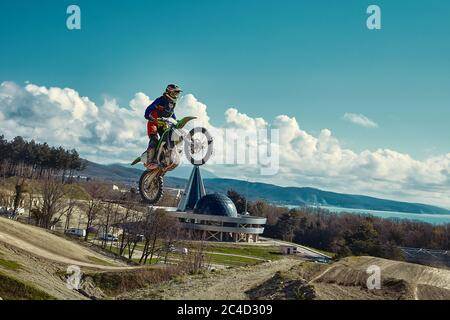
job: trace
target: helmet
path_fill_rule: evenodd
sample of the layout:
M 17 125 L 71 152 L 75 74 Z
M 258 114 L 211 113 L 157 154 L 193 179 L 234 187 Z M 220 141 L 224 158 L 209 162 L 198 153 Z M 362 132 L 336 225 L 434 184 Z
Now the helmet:
M 174 101 L 176 101 L 182 91 L 180 87 L 178 85 L 174 84 L 169 84 L 166 89 L 165 94 L 167 96 L 173 100 Z

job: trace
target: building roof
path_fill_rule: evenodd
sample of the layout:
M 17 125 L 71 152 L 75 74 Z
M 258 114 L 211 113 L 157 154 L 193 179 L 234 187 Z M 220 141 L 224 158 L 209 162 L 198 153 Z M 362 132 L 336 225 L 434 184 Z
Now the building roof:
M 230 198 L 223 194 L 216 193 L 210 194 L 203 197 L 198 201 L 194 209 L 194 213 L 197 214 L 211 215 L 233 217 L 238 217 L 237 210 L 234 204 Z

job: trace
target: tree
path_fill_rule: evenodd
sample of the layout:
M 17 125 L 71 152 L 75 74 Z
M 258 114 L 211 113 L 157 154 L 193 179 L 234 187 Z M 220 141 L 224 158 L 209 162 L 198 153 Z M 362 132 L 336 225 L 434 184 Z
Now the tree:
M 227 192 L 227 196 L 232 200 L 236 207 L 238 213 L 245 213 L 247 209 L 247 202 L 246 198 L 241 195 L 237 192 L 232 189 Z
M 83 204 L 83 208 L 86 215 L 87 220 L 86 227 L 86 234 L 84 240 L 87 241 L 91 230 L 90 229 L 93 225 L 94 222 L 97 218 L 98 214 L 102 211 L 103 207 L 102 206 L 102 202 L 107 192 L 105 185 L 98 182 L 91 182 L 84 184 L 84 188 L 89 195 L 89 200 Z
M 64 182 L 64 178 L 68 169 L 72 175 L 74 170 L 83 170 L 85 166 L 84 162 L 81 160 L 77 151 L 73 150 L 68 151 L 61 147 L 51 147 L 46 143 L 39 144 L 32 140 L 29 142 L 18 136 L 11 141 L 7 141 L 2 134 L 0 137 L 0 165 L 2 174 L 12 176 L 14 175 L 25 176 L 29 177 L 27 178 L 48 176 L 46 172 L 50 172 L 52 175 L 61 174 L 61 181 Z
M 26 186 L 26 182 L 24 178 L 18 178 L 15 187 L 15 192 L 13 204 L 13 213 L 14 215 L 17 214 L 17 211 L 19 207 L 23 200 L 23 195 L 26 191 L 27 192 Z
M 57 223 L 65 212 L 65 208 L 68 207 L 64 198 L 65 194 L 65 191 L 61 183 L 51 178 L 49 178 L 42 181 L 40 185 L 41 200 L 36 208 L 32 209 L 31 213 L 35 220 L 38 226 L 45 228 L 50 228 Z M 56 218 L 54 217 L 58 214 L 60 215 Z
M 160 241 L 160 245 L 158 248 L 158 240 L 163 240 L 167 234 L 168 234 L 178 225 L 177 220 L 167 215 L 164 210 L 152 210 L 147 213 L 146 218 L 143 222 L 143 232 L 145 239 L 144 247 L 139 263 L 147 264 L 146 263 L 149 257 L 151 263 L 154 256 L 158 251 L 162 251 L 164 249 L 169 249 L 161 245 L 164 241 Z

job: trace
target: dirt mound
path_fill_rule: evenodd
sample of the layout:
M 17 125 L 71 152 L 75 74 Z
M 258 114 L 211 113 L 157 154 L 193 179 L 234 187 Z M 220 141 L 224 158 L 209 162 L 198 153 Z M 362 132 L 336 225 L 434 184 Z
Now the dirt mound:
M 288 270 L 293 266 L 300 262 L 296 259 L 285 258 L 278 260 L 245 267 L 239 267 L 211 272 L 207 272 L 196 275 L 186 275 L 182 277 L 178 277 L 168 282 L 150 287 L 129 292 L 118 297 L 118 299 L 146 299 L 179 300 L 246 300 L 250 298 L 246 292 L 266 281 L 279 271 L 283 272 Z
M 298 277 L 302 277 L 314 286 L 318 299 L 391 299 L 395 300 L 402 299 L 450 299 L 450 270 L 441 269 L 408 263 L 372 257 L 348 257 L 330 265 L 310 268 L 305 263 L 290 270 L 291 277 L 294 272 Z M 373 290 L 367 289 L 367 280 L 370 275 L 368 268 L 375 266 L 380 267 L 381 283 L 381 288 Z M 304 271 L 309 269 L 309 273 Z
M 0 257 L 1 261 L 8 261 L 8 264 L 0 264 L 0 273 L 9 278 L 11 284 L 11 288 L 3 288 L 9 292 L 13 287 L 22 288 L 12 296 L 0 293 L 0 296 L 5 299 L 13 298 L 14 299 L 37 299 L 45 295 L 37 294 L 35 292 L 43 292 L 47 295 L 57 299 L 84 299 L 84 297 L 77 292 L 66 287 L 66 281 L 65 277 L 67 265 L 63 265 L 55 262 L 32 254 L 19 248 L 5 244 L 0 242 Z
M 0 273 L 0 300 L 50 300 L 54 298 L 45 292 L 34 287 L 22 281 L 18 280 L 13 277 Z
M 316 298 L 316 293 L 314 287 L 310 285 L 305 279 L 294 279 L 287 273 L 277 272 L 273 277 L 258 286 L 247 291 L 246 293 L 251 300 L 312 300 Z
M 103 293 L 89 283 L 82 283 L 82 288 L 90 294 L 82 293 L 67 288 L 66 272 L 68 266 L 73 265 L 79 266 L 83 274 L 93 274 L 104 271 L 128 271 L 137 268 L 129 267 L 123 263 L 110 258 L 77 243 L 60 237 L 42 229 L 6 219 L 0 217 L 0 272 L 5 278 L 4 284 L 9 283 L 12 287 L 4 289 L 3 297 L 0 289 L 0 297 L 4 298 L 31 299 L 42 297 L 50 297 L 58 299 L 86 299 L 93 295 L 103 297 Z M 18 290 L 15 296 L 6 296 L 6 292 L 14 286 Z
M 121 269 L 127 265 L 108 258 L 94 251 L 73 242 L 51 233 L 46 230 L 3 218 L 0 218 L 0 242 L 11 247 L 15 247 L 27 252 L 31 253 L 35 256 L 39 256 L 60 263 L 68 265 L 76 265 L 85 267 L 106 270 L 110 270 Z
M 328 283 L 334 283 L 344 286 L 357 286 L 366 287 L 366 282 L 369 275 L 367 271 L 369 267 L 376 266 L 380 268 L 382 283 L 382 289 L 387 288 L 390 290 L 398 289 L 398 283 L 395 281 L 403 281 L 403 298 L 426 299 L 429 297 L 433 299 L 439 298 L 446 299 L 450 299 L 450 270 L 436 268 L 409 263 L 371 257 L 349 257 L 331 265 L 315 282 Z
M 122 297 L 128 299 L 222 299 L 289 300 L 309 300 L 313 299 L 328 300 L 379 300 L 450 299 L 450 271 L 402 262 L 370 257 L 350 257 L 328 265 L 314 263 L 291 259 L 284 259 L 244 268 L 235 268 L 201 276 L 189 276 L 179 281 L 172 281 L 162 286 L 130 292 Z M 372 274 L 367 272 L 368 266 L 380 266 L 381 276 L 381 288 L 369 290 L 367 286 L 367 279 Z

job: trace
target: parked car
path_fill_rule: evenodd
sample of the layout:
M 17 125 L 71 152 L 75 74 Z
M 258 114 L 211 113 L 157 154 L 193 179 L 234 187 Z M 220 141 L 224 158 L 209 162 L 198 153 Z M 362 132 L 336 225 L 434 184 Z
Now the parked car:
M 3 216 L 9 219 L 13 219 L 16 220 L 18 215 L 18 211 L 14 212 L 14 208 L 10 207 L 0 207 L 0 216 Z
M 167 246 L 166 250 L 169 252 L 175 252 L 176 251 L 176 247 L 174 245 L 171 245 Z
M 167 251 L 169 252 L 182 254 L 185 255 L 189 254 L 188 253 L 188 249 L 184 247 L 182 248 L 178 248 L 173 245 L 171 245 L 167 247 Z
M 70 229 L 66 229 L 64 233 L 67 235 L 71 236 L 80 237 L 85 237 L 86 235 L 86 231 L 85 229 L 71 228 Z
M 145 236 L 141 234 L 137 234 L 139 235 L 136 235 L 137 240 L 140 242 L 146 241 L 145 240 Z
M 326 264 L 330 263 L 330 258 L 322 257 L 316 257 L 314 260 L 314 262 L 322 264 Z
M 111 234 L 105 234 L 107 235 L 103 235 L 98 238 L 101 240 L 116 242 L 118 241 L 118 237 L 115 236 Z

